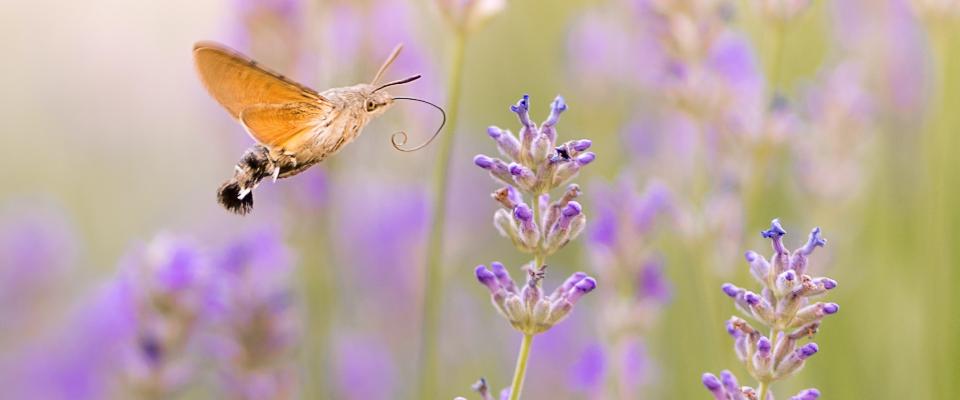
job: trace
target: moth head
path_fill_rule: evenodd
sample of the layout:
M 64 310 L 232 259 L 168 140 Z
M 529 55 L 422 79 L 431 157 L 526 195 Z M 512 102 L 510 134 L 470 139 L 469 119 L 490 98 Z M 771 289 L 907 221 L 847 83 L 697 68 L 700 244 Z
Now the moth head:
M 389 93 L 384 90 L 376 90 L 367 94 L 364 98 L 363 108 L 366 113 L 373 114 L 379 114 L 385 111 L 394 102 L 394 98 Z
M 385 88 L 396 85 L 400 85 L 412 82 L 420 78 L 420 75 L 416 75 L 411 77 L 387 83 L 380 86 L 367 93 L 364 99 L 364 110 L 368 113 L 381 113 L 393 103 L 394 99 L 389 93 L 384 90 Z

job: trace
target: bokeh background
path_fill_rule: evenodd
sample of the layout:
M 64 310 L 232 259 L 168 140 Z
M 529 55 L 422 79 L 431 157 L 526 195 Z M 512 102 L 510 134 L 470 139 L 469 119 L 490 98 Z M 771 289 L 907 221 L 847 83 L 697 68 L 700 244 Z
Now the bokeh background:
M 468 2 L 370 0 L 93 1 L 11 0 L 0 6 L 0 133 L 0 378 L 5 398 L 285 398 L 386 399 L 413 398 L 419 375 L 422 302 L 441 304 L 435 398 L 471 397 L 470 384 L 483 375 L 497 391 L 509 384 L 520 336 L 490 307 L 488 291 L 474 281 L 473 266 L 499 259 L 515 270 L 526 260 L 492 226 L 494 182 L 471 162 L 476 153 L 496 153 L 485 127 L 520 128 L 508 107 L 529 92 L 535 119 L 545 118 L 554 95 L 562 94 L 569 106 L 559 126 L 561 139 L 590 138 L 598 158 L 575 179 L 585 190 L 586 234 L 549 260 L 548 288 L 578 269 L 597 276 L 601 288 L 580 302 L 569 319 L 535 339 L 524 394 L 529 399 L 705 398 L 700 373 L 729 368 L 746 380 L 722 323 L 736 311 L 718 287 L 725 281 L 752 288 L 743 251 L 770 252 L 759 234 L 775 216 L 783 220 L 791 247 L 802 245 L 808 230 L 819 225 L 830 242 L 812 257 L 813 272 L 840 281 L 829 297 L 843 307 L 816 336 L 821 350 L 797 377 L 773 386 L 780 398 L 812 385 L 830 399 L 946 399 L 960 397 L 960 296 L 956 295 L 960 215 L 960 5 L 956 1 L 904 0 L 771 1 L 675 0 L 534 2 L 508 0 L 466 33 L 460 109 L 454 136 L 442 253 L 443 298 L 423 298 L 434 183 L 438 145 L 410 155 L 390 148 L 389 133 L 405 128 L 415 140 L 428 136 L 438 120 L 431 110 L 401 102 L 334 158 L 290 180 L 260 185 L 254 213 L 241 218 L 221 210 L 213 194 L 251 140 L 204 91 L 193 71 L 192 43 L 206 39 L 223 42 L 318 90 L 367 81 L 396 42 L 408 45 L 389 77 L 421 73 L 424 79 L 392 91 L 447 104 L 458 28 L 449 18 Z

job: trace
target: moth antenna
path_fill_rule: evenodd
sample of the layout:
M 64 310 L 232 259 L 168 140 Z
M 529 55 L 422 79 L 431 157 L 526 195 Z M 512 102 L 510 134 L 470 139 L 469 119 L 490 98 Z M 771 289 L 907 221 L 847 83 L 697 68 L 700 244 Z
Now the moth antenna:
M 410 77 L 390 82 L 387 83 L 378 87 L 370 93 L 376 92 L 387 87 L 409 83 L 414 81 L 420 79 L 422 75 L 416 75 Z
M 385 72 L 389 67 L 395 60 L 399 55 L 403 47 L 403 43 L 398 43 L 394 48 L 390 55 L 381 66 L 375 76 L 371 82 L 371 85 L 375 85 L 380 79 Z
M 406 100 L 420 102 L 429 105 L 441 112 L 442 120 L 440 125 L 431 137 L 421 144 L 411 148 L 406 148 L 402 147 L 408 141 L 408 134 L 404 131 L 399 131 L 391 135 L 391 141 L 394 148 L 403 152 L 411 152 L 419 150 L 430 144 L 442 131 L 445 125 L 447 117 L 445 111 L 440 106 L 425 100 L 409 97 L 394 97 L 394 100 Z

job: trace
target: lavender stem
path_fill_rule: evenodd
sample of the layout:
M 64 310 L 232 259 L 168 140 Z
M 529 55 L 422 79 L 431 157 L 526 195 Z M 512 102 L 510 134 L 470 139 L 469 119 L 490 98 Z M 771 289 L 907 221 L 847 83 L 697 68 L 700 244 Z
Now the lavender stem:
M 533 337 L 533 335 L 524 334 L 519 352 L 510 392 L 510 400 L 517 400 L 519 399 L 525 377 L 526 369 Z

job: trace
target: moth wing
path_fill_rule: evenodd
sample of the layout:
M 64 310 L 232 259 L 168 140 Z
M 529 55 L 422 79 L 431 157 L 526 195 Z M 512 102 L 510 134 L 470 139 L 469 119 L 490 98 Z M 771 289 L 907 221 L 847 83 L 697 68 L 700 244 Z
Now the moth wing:
M 198 42 L 194 46 L 195 65 L 201 80 L 209 93 L 219 103 L 235 118 L 239 119 L 241 112 L 248 107 L 263 104 L 311 103 L 330 104 L 328 100 L 314 90 L 287 78 L 282 75 L 261 66 L 255 61 L 225 46 L 212 42 Z
M 254 139 L 272 149 L 284 148 L 294 140 L 307 137 L 318 128 L 319 124 L 331 117 L 329 114 L 331 109 L 322 104 L 297 102 L 299 103 L 273 104 L 263 104 L 251 106 L 243 109 L 240 113 L 240 120 L 247 131 Z

